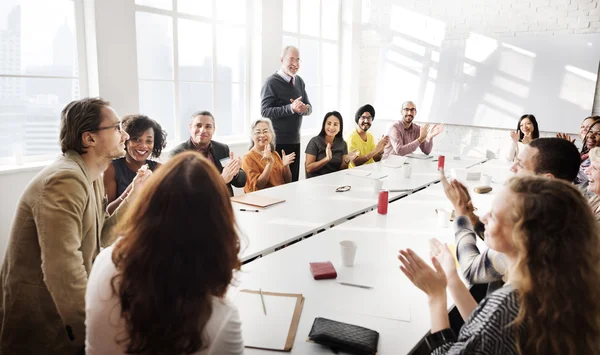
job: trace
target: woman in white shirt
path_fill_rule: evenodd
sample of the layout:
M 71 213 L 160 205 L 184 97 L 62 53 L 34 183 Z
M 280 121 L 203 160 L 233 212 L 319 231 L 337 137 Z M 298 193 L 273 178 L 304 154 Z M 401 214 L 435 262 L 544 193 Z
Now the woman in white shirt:
M 244 349 L 239 316 L 236 307 L 224 298 L 235 271 L 241 266 L 238 256 L 240 242 L 236 232 L 234 215 L 226 186 L 213 164 L 196 152 L 185 152 L 171 159 L 147 182 L 141 194 L 128 208 L 127 214 L 118 227 L 121 238 L 112 246 L 102 251 L 95 261 L 89 278 L 86 296 L 86 354 L 128 354 L 132 353 L 151 354 L 242 354 Z
M 530 114 L 524 114 L 519 120 L 516 131 L 510 131 L 511 141 L 511 145 L 506 155 L 506 160 L 512 163 L 516 159 L 519 153 L 531 140 L 539 138 L 539 131 L 538 124 L 534 115 Z

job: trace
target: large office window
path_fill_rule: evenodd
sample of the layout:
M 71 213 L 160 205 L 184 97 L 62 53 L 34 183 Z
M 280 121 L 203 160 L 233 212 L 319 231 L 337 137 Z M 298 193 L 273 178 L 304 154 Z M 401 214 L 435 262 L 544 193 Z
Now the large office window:
M 159 121 L 168 132 L 170 144 L 189 138 L 189 118 L 196 110 L 208 110 L 216 117 L 216 134 L 220 139 L 244 136 L 248 112 L 247 87 L 248 34 L 247 27 L 247 0 L 136 0 L 136 29 L 140 111 Z
M 299 48 L 301 61 L 300 69 L 298 73 L 305 81 L 307 94 L 313 107 L 312 115 L 305 117 L 303 123 L 303 130 L 313 131 L 321 125 L 324 114 L 330 111 L 339 110 L 340 72 L 340 49 L 341 5 L 339 0 L 283 0 L 283 45 L 294 45 Z
M 83 13 L 80 0 L 1 0 L 0 5 L 0 142 L 0 164 L 11 164 L 22 160 L 48 159 L 60 152 L 59 139 L 60 112 L 66 104 L 87 94 L 85 80 L 80 74 L 84 69 L 84 61 L 79 54 L 78 49 L 83 49 L 83 34 L 76 30 L 82 23 Z

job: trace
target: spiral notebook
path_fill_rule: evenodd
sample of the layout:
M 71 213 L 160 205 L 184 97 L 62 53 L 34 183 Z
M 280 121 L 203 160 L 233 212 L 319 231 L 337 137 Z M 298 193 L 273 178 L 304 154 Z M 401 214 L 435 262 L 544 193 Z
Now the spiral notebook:
M 275 293 L 262 291 L 262 300 L 260 291 L 241 290 L 235 298 L 234 303 L 238 309 L 242 325 L 242 331 L 245 347 L 281 351 L 291 351 L 295 338 L 305 298 L 300 294 Z

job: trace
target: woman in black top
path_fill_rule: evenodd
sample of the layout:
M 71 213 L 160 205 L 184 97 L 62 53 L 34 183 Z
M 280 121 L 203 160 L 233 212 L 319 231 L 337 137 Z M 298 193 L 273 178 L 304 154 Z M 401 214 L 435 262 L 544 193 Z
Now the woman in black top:
M 306 157 L 305 165 L 307 178 L 326 174 L 340 170 L 347 169 L 349 164 L 360 154 L 356 151 L 348 153 L 347 145 L 343 138 L 343 120 L 341 115 L 338 111 L 327 112 L 324 118 L 321 131 L 318 136 L 312 138 L 305 149 Z
M 166 133 L 156 121 L 144 115 L 129 115 L 124 117 L 122 122 L 123 128 L 130 136 L 130 139 L 125 142 L 126 154 L 123 158 L 115 159 L 105 172 L 103 177 L 105 189 L 108 199 L 109 204 L 107 209 L 109 213 L 113 212 L 127 195 L 131 185 L 139 169 L 146 165 L 151 172 L 157 169 L 161 164 L 155 161 L 149 160 L 150 156 L 156 158 L 160 157 L 162 150 L 166 145 Z

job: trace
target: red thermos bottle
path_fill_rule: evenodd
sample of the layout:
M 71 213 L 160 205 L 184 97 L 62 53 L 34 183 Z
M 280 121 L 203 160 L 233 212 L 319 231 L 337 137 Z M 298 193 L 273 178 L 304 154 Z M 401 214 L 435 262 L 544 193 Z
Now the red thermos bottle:
M 440 155 L 438 158 L 438 172 L 440 169 L 444 169 L 445 161 L 445 157 L 444 155 Z
M 389 194 L 388 190 L 382 190 L 379 192 L 378 205 L 378 213 L 383 215 L 387 214 L 388 206 L 388 198 Z

